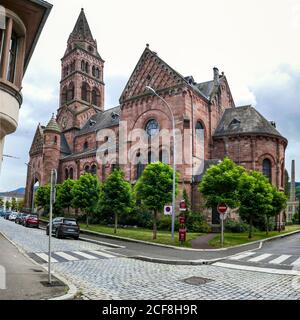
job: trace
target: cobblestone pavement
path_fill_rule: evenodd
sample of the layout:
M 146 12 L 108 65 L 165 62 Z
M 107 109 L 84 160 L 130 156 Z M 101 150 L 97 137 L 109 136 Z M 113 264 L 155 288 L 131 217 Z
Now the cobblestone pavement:
M 231 269 L 208 265 L 194 266 L 186 266 L 159 264 L 125 258 L 114 258 L 113 259 L 87 260 L 53 263 L 53 269 L 75 285 L 87 299 L 100 299 L 119 300 L 123 299 L 134 300 L 178 300 L 200 299 L 204 300 L 219 299 L 223 300 L 246 299 L 267 299 L 300 300 L 300 284 L 299 277 L 288 275 L 282 275 Z M 45 250 L 47 243 L 44 231 L 28 229 L 0 219 L 0 232 L 4 233 L 18 245 L 28 252 L 36 252 Z M 55 250 L 67 251 L 71 250 L 100 250 L 104 248 L 94 244 L 71 240 L 62 240 L 52 239 Z M 213 281 L 200 285 L 187 284 L 183 281 L 191 277 L 199 277 L 208 279 Z

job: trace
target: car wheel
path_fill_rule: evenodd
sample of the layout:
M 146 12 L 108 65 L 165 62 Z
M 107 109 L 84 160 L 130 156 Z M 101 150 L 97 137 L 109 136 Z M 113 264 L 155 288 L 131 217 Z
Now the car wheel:
M 74 239 L 74 240 L 78 240 L 79 238 L 79 236 L 75 236 Z
M 61 237 L 61 236 L 58 229 L 56 231 L 56 238 L 60 239 Z

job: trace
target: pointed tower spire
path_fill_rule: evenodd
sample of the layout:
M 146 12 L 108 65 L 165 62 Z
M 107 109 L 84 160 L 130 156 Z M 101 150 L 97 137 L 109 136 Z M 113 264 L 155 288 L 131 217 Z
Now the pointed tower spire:
M 61 131 L 55 118 L 54 113 L 53 113 L 51 118 L 45 129 L 45 131 L 53 131 L 58 132 L 60 133 Z
M 85 41 L 90 43 L 96 46 L 96 43 L 93 37 L 83 8 L 82 8 L 74 28 L 71 34 L 70 35 L 68 42 L 70 42 L 68 43 L 80 41 L 79 42 Z

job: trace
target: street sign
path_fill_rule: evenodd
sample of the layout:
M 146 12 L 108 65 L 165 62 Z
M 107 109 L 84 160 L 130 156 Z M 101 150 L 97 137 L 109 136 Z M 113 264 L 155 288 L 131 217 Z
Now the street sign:
M 179 207 L 180 211 L 187 211 L 187 206 L 185 200 L 181 200 L 180 203 L 180 209 Z
M 179 223 L 180 225 L 184 225 L 185 223 L 185 217 L 181 216 L 179 218 Z
M 180 228 L 179 231 L 179 241 L 183 243 L 184 242 L 186 241 L 186 229 L 184 228 Z
M 165 206 L 164 207 L 164 215 L 168 216 L 166 215 L 172 215 L 172 206 L 171 205 L 167 205 Z
M 217 210 L 220 215 L 224 215 L 227 211 L 228 210 L 228 206 L 224 203 L 219 203 L 217 207 Z

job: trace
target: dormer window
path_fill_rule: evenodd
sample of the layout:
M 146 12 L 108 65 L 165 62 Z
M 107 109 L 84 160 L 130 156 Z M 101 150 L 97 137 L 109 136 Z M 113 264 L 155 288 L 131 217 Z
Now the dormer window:
M 235 118 L 234 118 L 231 122 L 229 126 L 230 127 L 236 127 L 240 125 L 241 121 Z

